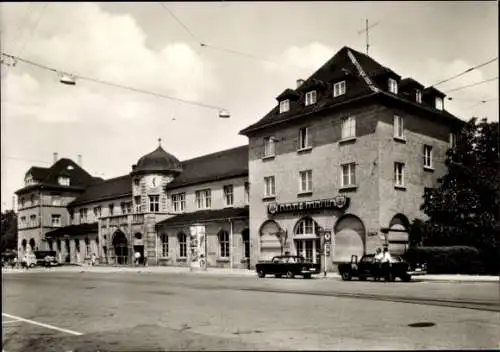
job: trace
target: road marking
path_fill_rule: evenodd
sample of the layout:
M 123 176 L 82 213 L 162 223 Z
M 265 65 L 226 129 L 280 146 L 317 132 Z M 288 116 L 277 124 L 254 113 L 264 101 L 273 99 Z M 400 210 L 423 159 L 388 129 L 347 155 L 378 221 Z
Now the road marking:
M 2 313 L 2 315 L 12 319 L 16 319 L 19 321 L 21 321 L 29 323 L 35 325 L 62 332 L 69 334 L 79 336 L 84 334 L 79 332 L 78 332 L 67 329 L 60 328 L 52 325 L 42 323 L 16 316 L 4 313 Z

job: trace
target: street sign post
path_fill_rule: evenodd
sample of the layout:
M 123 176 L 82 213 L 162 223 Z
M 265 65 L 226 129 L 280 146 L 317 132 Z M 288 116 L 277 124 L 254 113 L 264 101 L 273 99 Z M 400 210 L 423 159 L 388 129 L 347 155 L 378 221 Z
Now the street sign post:
M 324 257 L 324 274 L 325 278 L 327 274 L 326 269 L 327 271 L 327 257 L 330 254 L 328 249 L 331 242 L 331 231 L 326 230 L 325 232 L 324 230 L 324 251 L 323 249 Z

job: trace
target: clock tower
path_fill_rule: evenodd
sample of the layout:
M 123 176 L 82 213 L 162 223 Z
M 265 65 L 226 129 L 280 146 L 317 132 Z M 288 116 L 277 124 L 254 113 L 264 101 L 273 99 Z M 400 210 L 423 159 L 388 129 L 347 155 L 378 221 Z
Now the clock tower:
M 135 166 L 133 164 L 131 173 L 132 181 L 132 198 L 135 214 L 143 214 L 144 218 L 144 223 L 142 227 L 142 231 L 135 233 L 140 229 L 134 229 L 134 236 L 131 237 L 134 244 L 134 252 L 138 251 L 143 252 L 149 263 L 155 262 L 156 256 L 156 236 L 155 223 L 167 217 L 167 193 L 164 187 L 176 178 L 182 171 L 182 165 L 178 159 L 164 150 L 161 145 L 161 139 L 158 139 L 159 145 L 156 150 L 140 158 Z

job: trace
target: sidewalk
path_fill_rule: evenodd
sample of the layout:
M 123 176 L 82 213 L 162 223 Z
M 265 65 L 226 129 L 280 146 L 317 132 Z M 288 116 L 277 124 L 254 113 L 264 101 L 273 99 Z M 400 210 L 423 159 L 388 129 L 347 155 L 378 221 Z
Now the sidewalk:
M 65 266 L 46 268 L 42 267 L 38 267 L 27 270 L 25 269 L 18 269 L 2 268 L 2 274 L 26 273 L 41 272 L 75 272 L 82 273 L 86 272 L 107 273 L 125 272 L 146 273 L 175 273 L 196 274 L 222 276 L 226 275 L 233 276 L 251 276 L 256 277 L 256 270 L 239 269 L 209 268 L 206 270 L 191 270 L 187 267 L 159 266 L 118 267 L 101 265 L 93 266 L 84 265 L 80 266 L 75 265 L 73 266 Z M 412 280 L 425 281 L 448 282 L 500 282 L 499 276 L 463 275 L 458 274 L 454 275 L 442 274 L 440 275 L 428 275 L 414 276 Z M 327 274 L 326 279 L 335 279 L 340 280 L 340 274 L 331 272 Z M 321 273 L 315 278 L 320 279 L 325 279 Z

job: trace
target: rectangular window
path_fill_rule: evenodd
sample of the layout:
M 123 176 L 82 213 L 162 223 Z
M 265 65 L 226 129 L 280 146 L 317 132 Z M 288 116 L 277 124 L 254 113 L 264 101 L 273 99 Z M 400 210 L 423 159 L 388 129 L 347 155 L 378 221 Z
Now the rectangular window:
M 356 121 L 354 117 L 350 116 L 341 119 L 341 139 L 343 139 L 352 138 L 356 136 Z
M 176 194 L 173 194 L 172 197 L 173 211 L 176 212 L 184 212 L 185 208 L 185 193 L 180 193 Z
M 418 103 L 422 103 L 422 91 L 417 89 L 416 92 L 416 102 Z
M 308 133 L 308 128 L 306 127 L 299 129 L 299 144 L 298 149 L 300 150 L 309 148 Z
M 35 227 L 37 226 L 36 221 L 36 215 L 31 215 L 30 218 L 30 222 L 29 226 L 31 227 Z
M 179 257 L 182 258 L 186 258 L 187 256 L 187 238 L 186 234 L 182 233 L 181 232 L 178 236 L 179 246 Z
M 100 218 L 101 216 L 101 207 L 99 206 L 95 207 L 93 209 L 94 216 L 97 218 Z
M 25 227 L 26 225 L 26 217 L 24 216 L 23 215 L 20 219 L 20 225 L 21 227 Z
M 346 91 L 346 83 L 345 81 L 341 81 L 334 84 L 333 89 L 333 97 L 338 97 L 336 96 L 344 95 Z
M 274 156 L 275 154 L 275 142 L 274 137 L 268 137 L 264 138 L 264 155 L 265 157 Z
M 396 162 L 394 164 L 394 182 L 396 186 L 400 186 L 403 187 L 404 185 L 404 163 Z
M 456 134 L 454 133 L 450 133 L 449 136 L 449 148 L 452 149 L 456 147 Z
M 169 256 L 169 239 L 167 234 L 165 233 L 164 232 L 161 236 L 161 256 L 165 258 Z
M 444 108 L 443 98 L 439 97 L 436 97 L 435 100 L 435 108 L 439 110 L 443 110 Z
M 245 182 L 244 186 L 245 198 L 245 204 L 249 204 L 250 198 L 249 199 L 250 195 L 250 186 L 249 182 Z
M 113 216 L 114 212 L 114 204 L 109 204 L 108 208 L 109 210 L 109 216 Z
M 423 151 L 424 155 L 424 167 L 431 168 L 432 168 L 432 147 L 428 145 L 424 145 Z
M 135 208 L 135 212 L 137 213 L 141 213 L 142 211 L 141 196 L 135 196 L 134 198 Z
M 303 171 L 300 171 L 299 174 L 300 184 L 299 188 L 301 193 L 312 192 L 312 170 L 307 170 Z
M 60 196 L 56 195 L 52 195 L 52 205 L 55 206 L 61 206 L 61 200 Z
M 52 214 L 51 219 L 52 228 L 53 227 L 60 227 L 61 225 L 61 215 L 57 214 Z
M 69 186 L 70 184 L 70 179 L 71 178 L 62 176 L 58 178 L 58 182 L 60 185 Z
M 274 176 L 270 176 L 268 177 L 264 177 L 265 189 L 265 197 L 271 197 L 275 196 L 275 178 Z
M 398 94 L 398 84 L 396 80 L 391 78 L 389 78 L 388 81 L 389 88 L 389 92 L 393 93 L 394 94 Z
M 288 112 L 290 109 L 290 102 L 287 98 L 287 100 L 280 101 L 279 108 L 279 112 L 281 113 Z
M 354 163 L 349 163 L 347 164 L 343 164 L 341 167 L 341 186 L 344 187 L 355 186 L 356 184 L 356 164 Z
M 305 96 L 305 106 L 308 106 L 316 103 L 317 99 L 317 93 L 314 89 L 313 91 L 307 92 Z
M 205 190 L 200 190 L 195 192 L 196 200 L 196 204 L 198 209 L 206 209 L 211 208 L 211 192 L 210 188 Z
M 159 212 L 159 195 L 149 195 L 149 203 L 150 207 L 149 210 L 151 212 Z
M 398 115 L 394 115 L 394 137 L 400 138 L 404 138 L 404 134 L 403 117 L 402 117 Z
M 234 202 L 233 187 L 233 185 L 227 185 L 223 187 L 225 203 L 226 206 L 233 206 Z
M 229 258 L 230 254 L 230 252 L 229 233 L 225 231 L 221 231 L 218 236 L 220 249 L 220 257 L 225 258 Z

